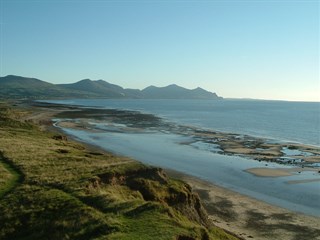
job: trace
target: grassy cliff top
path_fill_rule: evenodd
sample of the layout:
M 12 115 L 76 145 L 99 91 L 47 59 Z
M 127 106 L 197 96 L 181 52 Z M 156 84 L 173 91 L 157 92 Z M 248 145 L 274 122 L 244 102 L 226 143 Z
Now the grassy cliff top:
M 186 183 L 168 178 L 161 169 L 146 166 L 127 158 L 114 156 L 105 152 L 89 149 L 83 145 L 70 140 L 65 136 L 59 134 L 42 131 L 38 126 L 21 120 L 27 112 L 17 109 L 13 110 L 4 103 L 0 103 L 0 235 L 0 239 L 176 239 L 237 239 L 222 230 L 212 225 L 208 220 L 199 198 Z

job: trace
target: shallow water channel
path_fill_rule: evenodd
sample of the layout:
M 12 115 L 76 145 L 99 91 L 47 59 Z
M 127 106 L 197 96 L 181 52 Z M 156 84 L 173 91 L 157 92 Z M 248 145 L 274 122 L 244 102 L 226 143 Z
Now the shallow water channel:
M 216 153 L 209 151 L 205 144 L 203 148 L 199 142 L 195 145 L 181 144 L 190 141 L 191 137 L 183 136 L 169 133 L 153 132 L 132 133 L 114 132 L 96 132 L 63 128 L 66 133 L 74 136 L 81 141 L 96 145 L 113 153 L 133 158 L 147 164 L 175 170 L 206 180 L 215 184 L 249 196 L 293 211 L 315 216 L 320 216 L 320 181 L 308 182 L 300 182 L 303 180 L 316 179 L 320 178 L 319 172 L 313 171 L 304 171 L 300 173 L 295 173 L 291 176 L 281 177 L 259 177 L 243 171 L 250 168 L 264 167 L 266 166 L 276 168 L 291 168 L 289 166 L 273 163 L 262 162 L 238 156 L 229 156 Z M 298 184 L 291 184 L 287 181 L 296 181 L 300 181 Z

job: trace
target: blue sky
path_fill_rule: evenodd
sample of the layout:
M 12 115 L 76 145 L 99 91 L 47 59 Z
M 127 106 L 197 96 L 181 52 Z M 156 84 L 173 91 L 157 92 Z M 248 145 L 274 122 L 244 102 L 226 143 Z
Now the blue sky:
M 150 85 L 165 86 L 174 83 L 189 88 L 201 87 L 215 92 L 224 97 L 292 100 L 307 101 L 320 101 L 319 58 L 319 1 L 280 1 L 275 0 L 265 1 L 135 1 L 43 0 L 35 1 L 1 0 L 1 76 L 12 74 L 38 78 L 53 83 L 71 83 L 85 78 L 102 79 L 129 88 L 143 88 Z

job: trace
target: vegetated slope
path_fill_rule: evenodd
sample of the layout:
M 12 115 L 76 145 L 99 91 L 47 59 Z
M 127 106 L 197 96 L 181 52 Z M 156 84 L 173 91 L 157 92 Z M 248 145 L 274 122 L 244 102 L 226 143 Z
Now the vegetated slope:
M 201 88 L 197 88 L 192 90 L 187 89 L 174 84 L 166 87 L 158 87 L 152 86 L 148 87 L 141 91 L 144 97 L 144 98 L 159 99 L 218 99 L 221 97 L 218 97 L 216 93 L 213 93 L 205 90 Z
M 201 88 L 198 88 L 191 90 L 178 86 L 174 84 L 166 87 L 158 87 L 152 86 L 148 87 L 141 91 L 136 89 L 125 89 L 117 85 L 111 84 L 107 82 L 102 80 L 98 80 L 94 81 L 89 79 L 87 79 L 71 84 L 60 84 L 59 86 L 69 89 L 76 90 L 87 91 L 95 93 L 108 98 L 132 98 L 155 99 L 221 99 L 216 94 L 205 90 Z
M 61 98 L 112 98 L 117 99 L 122 98 L 133 99 L 131 98 L 146 99 L 221 99 L 215 93 L 209 92 L 203 89 L 199 88 L 191 90 L 175 85 L 159 88 L 152 86 L 143 90 L 135 89 L 125 89 L 117 85 L 109 83 L 103 80 L 95 80 L 85 79 L 75 83 L 67 84 L 59 84 L 55 85 L 35 78 L 29 78 L 11 75 L 4 77 L 0 77 L 0 99 L 38 99 Z
M 77 98 L 97 97 L 98 95 L 89 92 L 81 91 L 72 91 L 68 90 L 47 82 L 34 78 L 29 78 L 11 75 L 9 75 L 4 77 L 0 77 L 0 99 L 37 99 L 60 98 L 68 98 L 70 97 Z
M 10 186 L 10 191 L 0 197 L 0 239 L 134 239 L 236 239 L 220 229 L 214 227 L 209 223 L 205 212 L 198 197 L 186 183 L 168 178 L 161 169 L 148 167 L 127 158 L 117 157 L 106 153 L 86 149 L 83 145 L 70 141 L 63 135 L 39 131 L 38 127 L 28 122 L 20 121 L 23 117 L 21 112 L 13 111 L 2 104 L 0 108 L 0 152 L 3 166 L 3 160 L 22 177 L 18 185 Z M 7 177 L 0 175 L 0 181 L 9 181 Z M 1 188 L 9 188 L 9 185 L 3 184 Z
M 105 81 L 101 80 L 95 80 L 85 79 L 78 82 L 70 84 L 60 84 L 57 86 L 71 90 L 75 90 L 86 91 L 97 94 L 101 97 L 110 98 L 142 98 L 141 94 L 139 90 L 127 90 L 117 85 L 109 83 Z

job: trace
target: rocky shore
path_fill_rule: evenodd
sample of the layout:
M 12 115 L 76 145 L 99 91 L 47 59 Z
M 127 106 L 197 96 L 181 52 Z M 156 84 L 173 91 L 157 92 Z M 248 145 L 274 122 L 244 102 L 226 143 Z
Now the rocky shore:
M 110 109 L 88 108 L 82 108 L 78 106 L 72 106 L 55 104 L 51 104 L 36 102 L 35 106 L 44 106 L 48 108 L 52 108 L 63 109 L 63 111 L 54 116 L 57 119 L 56 126 L 78 129 L 83 129 L 87 131 L 120 132 L 149 132 L 147 131 L 167 132 L 187 136 L 192 136 L 192 140 L 187 142 L 181 142 L 181 144 L 191 145 L 196 148 L 203 147 L 205 143 L 209 151 L 225 155 L 242 156 L 259 161 L 270 162 L 274 162 L 290 166 L 296 166 L 298 171 L 316 171 L 320 164 L 320 148 L 318 147 L 295 143 L 291 143 L 277 142 L 273 140 L 254 137 L 246 135 L 242 135 L 231 133 L 226 133 L 203 129 L 197 127 L 181 125 L 166 121 L 154 115 L 142 113 L 137 111 Z M 257 175 L 266 176 L 278 176 L 279 171 L 270 169 L 266 171 L 263 167 L 260 171 L 255 170 L 247 171 Z M 287 170 L 286 174 L 291 174 Z M 202 146 L 197 145 L 201 142 Z

